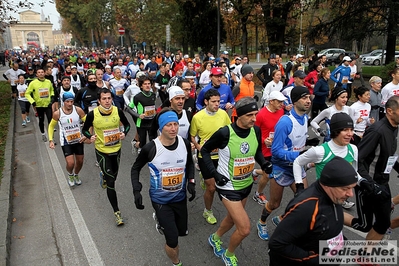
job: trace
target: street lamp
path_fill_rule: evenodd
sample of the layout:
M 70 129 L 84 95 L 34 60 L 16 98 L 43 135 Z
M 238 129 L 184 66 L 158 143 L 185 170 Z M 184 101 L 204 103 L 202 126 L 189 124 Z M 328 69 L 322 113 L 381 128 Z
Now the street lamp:
M 301 52 L 303 50 L 302 45 L 302 33 L 303 17 L 303 10 L 304 0 L 301 0 L 300 3 L 300 31 L 299 48 L 299 52 Z

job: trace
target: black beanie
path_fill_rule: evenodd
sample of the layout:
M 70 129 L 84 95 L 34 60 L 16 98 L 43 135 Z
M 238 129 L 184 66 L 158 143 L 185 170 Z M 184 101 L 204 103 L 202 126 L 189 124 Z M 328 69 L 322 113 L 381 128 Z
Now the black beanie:
M 339 113 L 335 113 L 332 117 L 330 121 L 330 131 L 340 131 L 346 128 L 354 128 L 353 120 L 351 118 L 348 114 L 341 112 Z
M 251 73 L 255 72 L 254 71 L 253 67 L 248 64 L 244 64 L 241 68 L 241 72 L 242 76 L 243 77 L 248 74 Z
M 334 101 L 343 93 L 347 92 L 348 91 L 344 88 L 340 86 L 338 86 L 333 89 L 331 94 L 330 101 Z
M 294 103 L 298 101 L 298 100 L 307 95 L 310 95 L 310 93 L 307 87 L 299 86 L 295 86 L 291 91 L 291 98 L 290 96 L 292 103 Z
M 336 156 L 328 162 L 324 167 L 321 173 L 320 179 L 320 183 L 326 186 L 333 187 L 343 187 L 357 183 L 358 180 L 356 172 L 350 163 L 341 157 Z

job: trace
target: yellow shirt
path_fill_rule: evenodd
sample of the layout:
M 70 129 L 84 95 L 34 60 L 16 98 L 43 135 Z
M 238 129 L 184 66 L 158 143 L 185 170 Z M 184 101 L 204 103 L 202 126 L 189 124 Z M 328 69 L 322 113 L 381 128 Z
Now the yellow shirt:
M 93 125 L 94 131 L 97 136 L 95 143 L 95 148 L 99 151 L 105 153 L 113 153 L 119 151 L 121 147 L 120 132 L 119 126 L 120 124 L 120 118 L 118 114 L 118 108 L 113 105 L 112 113 L 106 116 L 101 114 L 98 109 L 98 107 L 93 110 L 94 116 Z
M 199 144 L 202 146 L 213 134 L 215 132 L 220 128 L 230 124 L 231 122 L 229 117 L 226 111 L 220 109 L 215 113 L 213 115 L 206 111 L 206 109 L 202 109 L 202 110 L 195 114 L 192 119 L 190 126 L 190 136 L 199 136 L 200 140 Z M 217 150 L 211 153 L 211 159 L 219 159 L 218 155 Z M 198 157 L 202 158 L 201 152 Z

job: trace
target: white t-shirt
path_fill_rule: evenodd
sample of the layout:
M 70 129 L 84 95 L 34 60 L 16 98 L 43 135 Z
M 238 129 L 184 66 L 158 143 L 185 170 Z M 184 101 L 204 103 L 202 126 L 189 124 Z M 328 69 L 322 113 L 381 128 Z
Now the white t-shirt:
M 316 116 L 311 122 L 311 125 L 316 131 L 319 127 L 320 129 L 319 123 L 325 119 L 331 119 L 331 118 L 335 113 L 339 113 L 342 112 L 347 114 L 351 116 L 352 117 L 351 113 L 352 113 L 351 107 L 345 106 L 343 106 L 342 110 L 337 110 L 335 105 L 333 105 L 330 107 L 325 109 Z
M 381 91 L 382 99 L 382 100 L 381 104 L 384 105 L 386 105 L 385 104 L 391 96 L 395 95 L 399 95 L 399 83 L 396 85 L 391 82 L 390 82 L 383 87 Z
M 354 103 L 350 107 L 352 111 L 351 117 L 353 121 L 355 134 L 356 134 L 362 137 L 365 130 L 368 125 L 371 125 L 370 121 L 370 117 L 369 117 L 371 109 L 371 105 L 369 103 L 365 103 L 358 101 Z M 360 116 L 363 120 L 359 123 L 356 123 Z

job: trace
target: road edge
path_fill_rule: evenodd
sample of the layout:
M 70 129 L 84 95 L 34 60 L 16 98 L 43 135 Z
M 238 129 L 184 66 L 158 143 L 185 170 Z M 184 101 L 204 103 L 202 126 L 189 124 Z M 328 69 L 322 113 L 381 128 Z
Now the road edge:
M 12 212 L 11 202 L 12 198 L 12 182 L 11 182 L 15 172 L 13 166 L 15 162 L 15 143 L 14 139 L 15 127 L 15 117 L 16 99 L 14 99 L 11 104 L 10 111 L 10 120 L 8 126 L 8 132 L 6 140 L 5 152 L 4 157 L 4 168 L 2 171 L 3 176 L 0 187 L 0 247 L 0 266 L 6 266 L 10 265 L 11 226 Z

